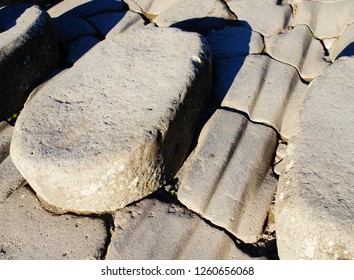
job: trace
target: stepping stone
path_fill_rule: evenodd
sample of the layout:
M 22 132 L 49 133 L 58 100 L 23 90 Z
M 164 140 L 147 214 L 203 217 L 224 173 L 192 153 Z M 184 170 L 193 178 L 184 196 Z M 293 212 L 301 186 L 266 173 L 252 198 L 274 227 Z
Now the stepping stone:
M 36 6 L 22 5 L 12 5 L 0 8 L 0 82 L 1 86 L 0 95 L 0 121 L 4 120 L 9 117 L 18 112 L 25 102 L 31 90 L 40 82 L 42 78 L 53 70 L 59 62 L 59 50 L 51 20 L 47 13 Z
M 118 0 L 98 0 L 100 1 L 94 0 L 66 0 L 59 3 L 52 7 L 48 11 L 49 15 L 53 18 L 59 17 L 63 15 L 70 16 L 86 18 L 94 15 L 111 12 L 120 12 L 128 9 L 122 1 Z
M 263 52 L 264 46 L 263 41 L 261 36 L 259 33 L 252 31 L 248 28 L 241 26 L 237 27 L 226 27 L 222 30 L 216 31 L 207 36 L 206 37 L 214 58 L 229 58 L 237 56 L 245 56 L 252 53 L 255 54 Z
M 257 241 L 262 233 L 264 224 L 276 189 L 277 180 L 269 173 L 277 145 L 277 133 L 271 128 L 253 123 L 240 114 L 227 110 L 217 110 L 204 127 L 199 137 L 198 143 L 190 165 L 181 181 L 178 191 L 178 199 L 185 206 L 216 225 L 224 228 L 236 237 L 246 243 L 253 243 Z
M 68 44 L 66 48 L 66 54 L 65 61 L 70 65 L 72 65 L 94 46 L 100 42 L 96 37 L 88 36 L 84 36 Z
M 13 163 L 9 155 L 5 160 L 1 162 L 0 167 L 0 204 L 4 202 L 10 195 L 24 183 L 25 183 L 25 180 L 19 172 Z
M 81 37 L 88 36 L 94 36 L 98 35 L 96 29 L 90 24 L 86 21 L 78 17 L 71 17 L 64 16 L 57 18 L 53 19 L 54 24 L 56 33 L 59 43 L 66 44 L 77 39 Z M 75 28 L 72 27 L 75 26 Z
M 0 259 L 15 260 L 54 260 L 69 259 L 73 260 L 92 259 L 100 259 L 105 246 L 107 235 L 105 223 L 102 219 L 71 215 L 55 215 L 44 210 L 40 205 L 34 194 L 29 188 L 24 186 L 15 191 L 3 204 L 0 204 L 0 223 L 2 226 L 0 238 Z
M 305 24 L 309 26 L 313 32 L 315 36 L 321 39 L 329 38 L 333 38 L 341 35 L 347 25 L 353 22 L 354 18 L 354 1 L 350 0 L 345 1 L 338 1 L 324 4 L 317 1 L 304 1 L 296 5 L 295 16 L 292 21 L 292 27 L 301 24 Z
M 241 251 L 237 248 L 233 240 L 224 232 L 209 225 L 194 213 L 178 205 L 165 203 L 155 199 L 146 199 L 138 203 L 115 213 L 115 231 L 112 237 L 106 256 L 106 260 L 116 260 L 120 259 L 131 260 L 170 260 L 193 259 L 225 260 L 227 259 L 248 260 L 252 258 Z
M 354 95 L 354 58 L 337 60 L 309 85 L 305 102 L 300 117 L 300 132 L 290 140 L 287 150 L 286 163 L 286 168 L 281 174 L 277 193 L 276 212 L 277 243 L 280 259 L 354 259 L 354 240 L 353 236 L 354 228 L 354 191 L 353 187 L 354 177 L 353 167 L 354 163 L 353 158 L 354 136 L 353 123 L 354 113 L 353 109 Z
M 274 0 L 227 0 L 227 4 L 230 8 L 237 16 L 239 20 L 245 21 L 251 26 L 252 30 L 259 32 L 265 36 L 269 36 L 283 31 L 287 29 L 292 13 L 290 5 L 284 4 L 276 4 L 280 1 Z
M 226 25 L 225 20 L 236 20 L 236 17 L 228 11 L 226 7 L 221 1 L 209 0 L 196 0 L 192 1 L 186 0 L 180 0 L 163 11 L 155 18 L 153 20 L 158 26 L 163 27 L 171 26 L 180 28 L 184 30 L 204 32 L 210 31 L 210 29 L 223 27 Z
M 336 59 L 341 56 L 348 55 L 354 55 L 354 45 L 353 47 L 354 41 L 354 23 L 352 24 L 347 26 L 346 28 L 330 50 L 330 57 L 333 62 Z M 347 49 L 348 51 L 351 45 L 352 46 L 352 52 L 346 51 Z
M 106 37 L 109 34 L 114 36 L 127 30 L 138 28 L 143 28 L 145 25 L 144 21 L 140 15 L 130 11 L 125 12 L 115 13 L 107 13 L 94 16 L 87 19 L 98 31 L 102 37 Z
M 12 137 L 13 131 L 13 127 L 6 122 L 0 122 L 0 163 L 9 155 L 10 145 Z
M 290 64 L 297 68 L 304 79 L 310 81 L 321 73 L 330 63 L 324 60 L 325 53 L 322 45 L 319 40 L 314 39 L 310 30 L 306 25 L 298 25 L 291 31 L 273 36 L 265 39 L 266 49 L 267 47 L 267 53 L 277 60 Z
M 17 121 L 10 152 L 14 163 L 38 195 L 53 212 L 71 211 L 78 213 L 94 213 L 111 212 L 148 195 L 171 179 L 182 164 L 190 149 L 199 118 L 210 98 L 211 78 L 211 68 L 210 51 L 205 40 L 197 34 L 184 32 L 171 28 L 149 28 L 131 31 L 103 41 L 92 49 L 71 68 L 62 72 L 33 93 Z
M 274 127 L 281 134 L 284 139 L 288 139 L 296 133 L 296 128 L 297 114 L 300 109 L 305 96 L 306 85 L 301 80 L 295 68 L 262 55 L 250 55 L 246 57 L 237 57 L 230 59 L 221 59 L 216 62 L 215 73 L 216 71 L 216 90 L 218 102 L 222 106 L 238 110 L 247 113 L 253 121 Z

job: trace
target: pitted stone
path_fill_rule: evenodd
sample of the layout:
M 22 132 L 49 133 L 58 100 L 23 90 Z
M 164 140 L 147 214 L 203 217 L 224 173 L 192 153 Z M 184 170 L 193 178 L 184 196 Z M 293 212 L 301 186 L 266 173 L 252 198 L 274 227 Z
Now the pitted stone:
M 280 259 L 354 259 L 354 241 L 353 237 L 354 227 L 354 191 L 353 187 L 354 177 L 354 159 L 353 155 L 354 139 L 353 121 L 354 115 L 353 107 L 354 97 L 354 58 L 337 60 L 309 85 L 300 118 L 298 134 L 290 140 L 286 150 L 285 167 L 281 174 L 277 192 L 276 211 L 276 223 L 278 251 Z
M 54 211 L 95 212 L 109 212 L 122 207 L 149 194 L 171 179 L 186 157 L 191 145 L 199 116 L 208 100 L 211 83 L 211 65 L 209 48 L 204 38 L 194 33 L 183 32 L 173 28 L 147 28 L 132 31 L 103 41 L 95 46 L 71 68 L 61 73 L 33 92 L 17 121 L 10 151 L 14 163 L 41 199 L 47 203 L 47 207 Z
M 107 235 L 106 225 L 103 219 L 86 217 L 66 214 L 67 215 L 56 215 L 43 209 L 36 197 L 30 188 L 26 186 L 22 186 L 17 190 L 2 204 L 0 204 L 0 222 L 1 226 L 0 245 L 0 259 L 11 260 L 65 260 L 100 259 L 105 246 Z

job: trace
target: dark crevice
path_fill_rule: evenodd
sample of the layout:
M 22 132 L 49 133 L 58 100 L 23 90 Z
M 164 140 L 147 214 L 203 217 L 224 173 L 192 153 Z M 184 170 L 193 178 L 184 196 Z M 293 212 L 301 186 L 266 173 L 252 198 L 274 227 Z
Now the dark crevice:
M 115 229 L 114 216 L 111 214 L 105 214 L 97 217 L 100 218 L 104 220 L 106 227 L 106 237 L 104 245 L 99 253 L 98 258 L 96 259 L 105 260 L 109 246 L 111 242 L 112 237 L 115 231 Z
M 236 13 L 231 9 L 227 3 L 227 1 L 225 0 L 220 0 L 220 1 L 224 6 L 227 11 L 231 16 L 235 17 L 236 20 L 238 20 L 238 17 Z

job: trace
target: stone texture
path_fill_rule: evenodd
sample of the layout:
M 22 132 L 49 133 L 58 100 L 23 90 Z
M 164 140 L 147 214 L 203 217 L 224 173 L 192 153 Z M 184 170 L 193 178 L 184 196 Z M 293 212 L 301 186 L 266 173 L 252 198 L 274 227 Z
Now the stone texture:
M 72 215 L 63 215 L 59 216 L 48 212 L 43 209 L 34 195 L 29 188 L 24 186 L 16 191 L 2 204 L 0 204 L 0 222 L 1 226 L 0 243 L 0 259 L 14 260 L 63 259 L 96 259 L 101 257 L 105 244 L 107 232 L 105 222 L 98 218 L 81 217 Z
M 265 40 L 267 51 L 273 58 L 292 65 L 297 68 L 304 79 L 310 81 L 321 73 L 330 63 L 324 60 L 325 55 L 323 47 L 319 40 L 314 39 L 310 30 L 306 25 L 299 25 L 292 30 L 286 33 L 278 34 L 266 39 Z
M 111 12 L 118 12 L 122 11 L 127 10 L 126 6 L 122 1 L 118 0 L 98 0 L 100 1 L 94 0 L 65 0 L 52 7 L 48 11 L 49 15 L 53 18 L 59 17 L 63 15 L 67 16 L 71 16 L 80 17 L 84 18 L 99 14 Z
M 10 145 L 13 132 L 13 127 L 6 122 L 0 122 L 0 163 L 9 155 Z
M 59 59 L 59 52 L 51 20 L 47 14 L 36 6 L 19 5 L 0 7 L 0 82 L 1 86 L 0 91 L 0 121 L 5 119 L 10 116 L 21 108 L 26 100 L 29 93 L 40 81 L 43 77 L 51 71 L 57 66 Z
M 70 65 L 72 65 L 79 59 L 94 46 L 101 41 L 96 38 L 97 37 L 89 36 L 84 36 L 72 42 L 66 46 L 66 50 L 65 61 Z
M 353 155 L 354 139 L 353 121 L 354 83 L 354 58 L 343 60 L 337 60 L 308 86 L 307 95 L 300 117 L 300 131 L 289 143 L 287 150 L 286 167 L 281 175 L 277 193 L 276 214 L 277 242 L 280 259 L 354 259 L 354 240 L 353 236 L 354 228 L 354 191 L 353 187 L 354 177 L 354 159 Z
M 249 28 L 241 26 L 236 27 L 227 27 L 221 30 L 213 32 L 206 37 L 214 58 L 228 58 L 238 56 L 245 56 L 249 54 L 254 54 L 261 53 L 264 48 L 263 40 L 259 33 L 250 30 Z
M 95 28 L 90 24 L 86 21 L 78 17 L 63 16 L 58 18 L 53 19 L 56 35 L 58 39 L 59 43 L 64 44 L 77 39 L 84 36 L 96 36 L 97 32 Z M 75 28 L 72 27 L 75 26 Z
M 0 165 L 0 204 L 4 202 L 12 193 L 24 183 L 25 183 L 25 180 L 19 172 L 13 163 L 9 155 Z
M 234 15 L 229 13 L 225 6 L 221 1 L 209 0 L 196 0 L 192 1 L 186 0 L 180 0 L 163 11 L 157 16 L 153 20 L 158 26 L 163 27 L 172 26 L 180 28 L 184 30 L 195 31 L 201 32 L 215 28 L 220 28 L 220 24 L 222 25 L 223 21 L 220 23 L 220 19 L 229 20 L 234 20 L 236 19 Z
M 115 214 L 115 224 L 116 228 L 108 248 L 106 259 L 153 260 L 210 259 L 210 260 L 231 259 L 238 259 L 247 260 L 252 258 L 239 250 L 231 238 L 224 232 L 218 229 L 211 227 L 196 214 L 178 205 L 165 203 L 155 199 L 146 199 L 134 205 L 130 206 L 125 209 L 120 211 Z
M 274 130 L 266 126 L 254 124 L 238 113 L 225 110 L 217 110 L 204 127 L 199 137 L 198 144 L 190 167 L 182 178 L 178 193 L 178 199 L 188 208 L 215 224 L 224 228 L 246 243 L 255 243 L 261 234 L 278 181 L 269 173 L 277 145 L 277 135 Z
M 248 114 L 252 121 L 265 124 L 274 127 L 281 134 L 284 139 L 288 139 L 296 133 L 297 114 L 301 107 L 305 94 L 306 85 L 303 84 L 295 68 L 262 55 L 250 55 L 246 57 L 237 57 L 232 59 L 218 60 L 215 67 L 216 77 L 216 90 L 218 102 L 223 106 L 239 110 Z
M 149 194 L 171 179 L 183 162 L 190 148 L 199 117 L 209 97 L 211 82 L 210 52 L 206 42 L 202 37 L 194 33 L 188 33 L 170 28 L 150 28 L 132 31 L 103 41 L 92 49 L 71 68 L 61 73 L 41 87 L 34 91 L 17 121 L 10 151 L 14 163 L 42 200 L 47 202 L 52 211 L 71 211 L 80 213 L 113 211 Z
M 353 51 L 350 53 L 346 53 L 346 52 L 350 47 L 350 46 L 354 44 L 354 23 L 348 26 L 347 26 L 338 39 L 334 44 L 330 50 L 330 57 L 333 62 L 337 57 L 338 57 L 346 55 L 354 55 L 354 47 L 351 47 Z
M 354 1 L 350 0 L 345 1 L 341 1 L 330 3 L 323 4 L 316 1 L 304 1 L 296 5 L 295 16 L 291 24 L 294 26 L 301 24 L 305 24 L 309 26 L 313 32 L 316 37 L 323 39 L 336 37 L 340 35 L 348 24 L 352 23 L 354 19 Z
M 126 0 L 124 1 L 129 7 L 129 9 L 135 12 L 143 14 L 148 17 L 148 18 L 153 19 L 162 12 L 167 9 L 174 4 L 178 4 L 182 0 Z
M 229 7 L 237 16 L 239 20 L 246 21 L 251 26 L 252 30 L 259 32 L 265 36 L 269 36 L 283 31 L 287 29 L 292 13 L 290 5 L 284 4 L 276 4 L 280 1 L 274 0 L 227 0 L 226 2 Z
M 88 18 L 88 20 L 98 31 L 102 37 L 111 36 L 115 36 L 115 35 L 126 31 L 131 29 L 142 28 L 145 26 L 144 20 L 142 18 L 139 14 L 129 11 L 125 12 L 115 13 L 107 13 L 98 15 Z

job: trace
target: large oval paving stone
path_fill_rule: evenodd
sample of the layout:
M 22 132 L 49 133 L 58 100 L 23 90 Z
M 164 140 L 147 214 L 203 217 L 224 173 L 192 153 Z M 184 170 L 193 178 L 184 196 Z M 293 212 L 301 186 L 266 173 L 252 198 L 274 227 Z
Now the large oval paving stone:
M 210 51 L 206 42 L 202 37 L 194 33 L 183 32 L 173 28 L 158 28 L 132 31 L 106 40 L 97 45 L 71 68 L 34 91 L 17 121 L 10 151 L 14 163 L 42 200 L 48 203 L 47 207 L 55 211 L 94 212 L 109 212 L 122 207 L 151 193 L 173 176 L 181 165 L 190 148 L 199 116 L 206 103 L 210 91 L 211 73 Z
M 289 143 L 285 159 L 287 163 L 285 170 L 281 174 L 277 192 L 276 213 L 277 242 L 280 259 L 354 259 L 354 190 L 353 186 L 354 178 L 354 135 L 353 122 L 354 112 L 353 108 L 354 96 L 354 58 L 345 60 L 341 59 L 336 61 L 309 85 L 303 109 L 300 115 L 300 131 Z

